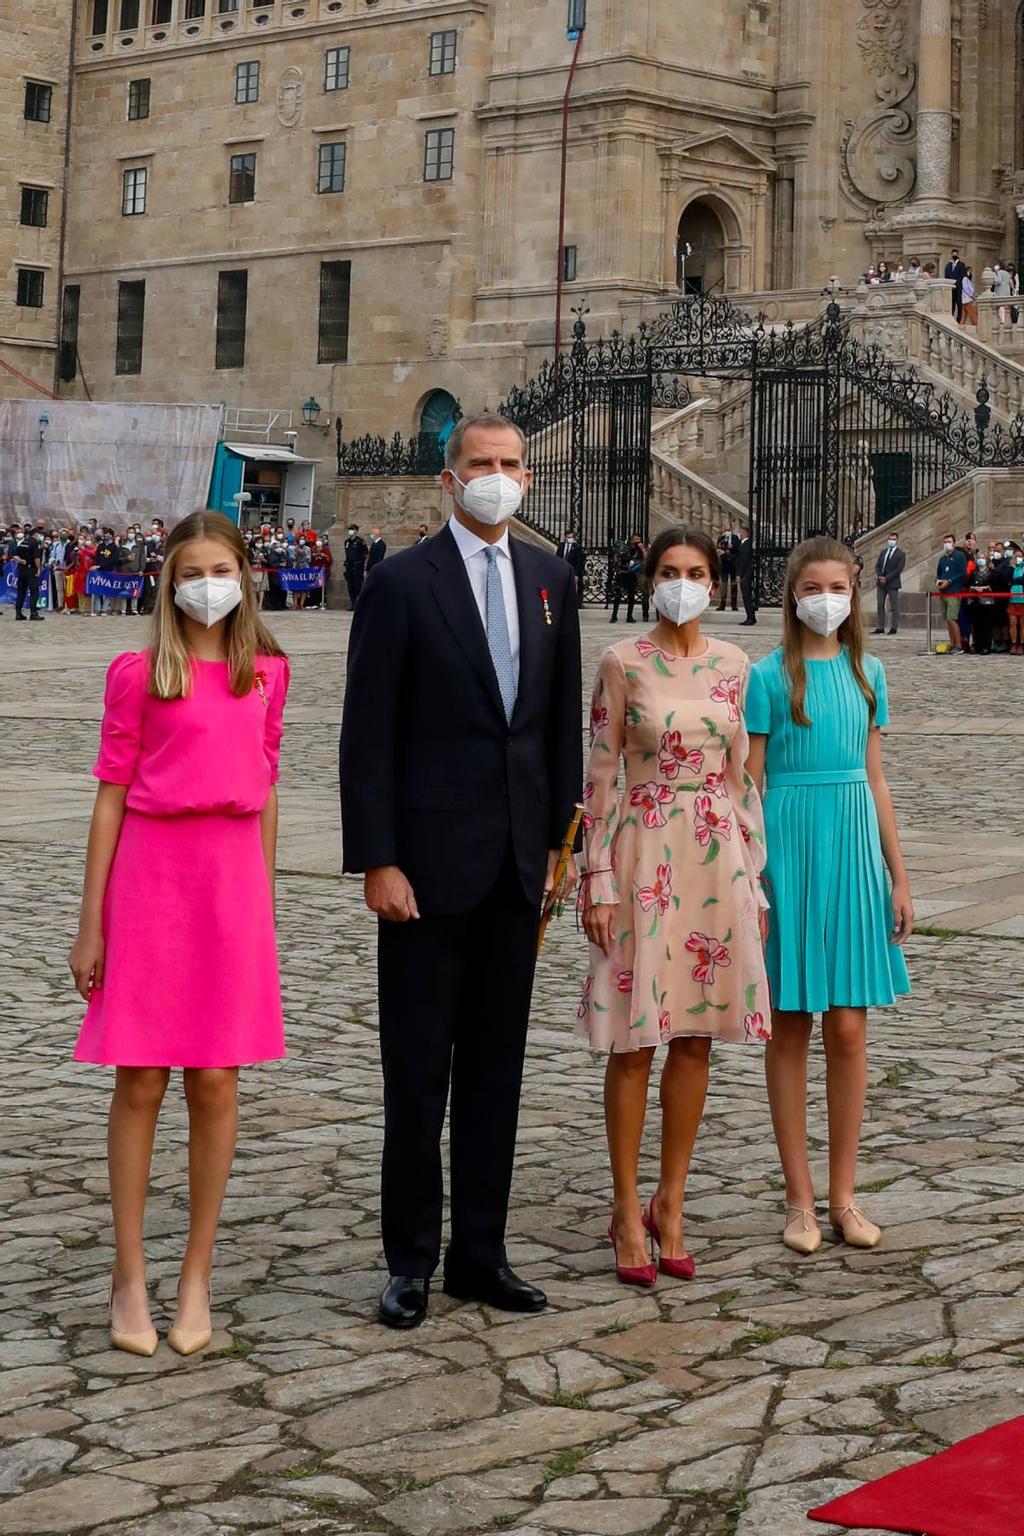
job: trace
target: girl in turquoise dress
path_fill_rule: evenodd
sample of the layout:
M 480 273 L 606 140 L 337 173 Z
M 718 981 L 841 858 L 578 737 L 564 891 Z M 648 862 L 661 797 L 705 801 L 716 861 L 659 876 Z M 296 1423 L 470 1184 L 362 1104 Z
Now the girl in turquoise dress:
M 855 1202 L 856 1165 L 867 1083 L 867 1008 L 890 1005 L 910 988 L 902 947 L 912 930 L 913 914 L 909 885 L 882 763 L 881 732 L 889 720 L 884 668 L 877 658 L 863 654 L 862 624 L 852 555 L 843 544 L 817 537 L 800 544 L 790 557 L 785 584 L 783 645 L 752 668 L 745 710 L 751 745 L 747 768 L 764 797 L 767 862 L 764 878 L 771 907 L 766 959 L 773 1004 L 773 1037 L 765 1055 L 768 1095 L 786 1183 L 787 1210 L 783 1241 L 798 1252 L 812 1254 L 822 1243 L 808 1161 L 806 1124 L 807 1062 L 814 1013 L 822 1013 L 829 1126 L 829 1216 L 839 1238 L 854 1247 L 876 1247 L 882 1235 Z

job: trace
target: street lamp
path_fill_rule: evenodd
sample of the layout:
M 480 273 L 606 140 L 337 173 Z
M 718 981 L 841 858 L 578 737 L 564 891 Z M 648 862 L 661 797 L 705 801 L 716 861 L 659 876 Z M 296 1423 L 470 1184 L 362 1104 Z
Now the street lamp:
M 47 430 L 49 425 L 49 419 L 48 415 L 45 411 L 38 417 L 39 435 L 39 442 L 41 447 L 44 444 Z
M 321 407 L 318 401 L 311 395 L 302 406 L 302 418 L 305 426 L 310 427 L 317 423 L 321 412 Z

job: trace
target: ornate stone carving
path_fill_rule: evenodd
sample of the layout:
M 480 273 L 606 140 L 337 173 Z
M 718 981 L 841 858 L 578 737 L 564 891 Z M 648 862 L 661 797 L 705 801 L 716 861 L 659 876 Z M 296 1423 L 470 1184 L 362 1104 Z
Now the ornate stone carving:
M 288 128 L 298 126 L 302 120 L 304 109 L 304 79 L 301 69 L 294 65 L 289 65 L 283 71 L 279 82 L 277 96 L 277 113 L 280 124 Z
M 903 12 L 904 0 L 861 0 L 865 13 L 857 24 L 857 45 L 873 78 L 876 102 L 845 125 L 840 161 L 840 180 L 845 195 L 859 209 L 879 216 L 886 207 L 906 200 L 914 189 L 913 120 L 902 104 L 913 90 L 917 73 L 905 50 L 907 28 Z
M 922 199 L 940 199 L 947 196 L 950 183 L 952 147 L 950 137 L 950 122 L 948 112 L 919 110 L 917 124 L 918 170 L 918 197 Z

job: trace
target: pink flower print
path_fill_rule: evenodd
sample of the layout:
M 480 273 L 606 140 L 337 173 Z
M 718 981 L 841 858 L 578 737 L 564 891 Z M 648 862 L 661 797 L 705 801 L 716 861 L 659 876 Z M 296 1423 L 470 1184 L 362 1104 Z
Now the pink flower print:
M 269 702 L 266 691 L 266 687 L 268 682 L 268 677 L 266 672 L 262 670 L 258 670 L 254 672 L 253 685 L 262 701 L 265 708 L 269 708 Z
M 623 994 L 628 995 L 632 994 L 634 974 L 632 970 L 625 970 L 618 972 L 616 979 L 617 990 Z
M 577 1012 L 577 1021 L 581 1023 L 585 1020 L 589 1011 L 592 986 L 592 977 L 588 976 L 585 981 L 581 999 Z
M 744 1022 L 745 1037 L 749 1041 L 757 1040 L 766 1042 L 772 1038 L 771 1024 L 767 1024 L 761 1012 L 745 1015 Z
M 652 886 L 640 889 L 637 895 L 637 899 L 642 909 L 647 912 L 656 906 L 659 914 L 663 916 L 669 908 L 672 892 L 672 870 L 669 864 L 658 865 L 656 880 Z
M 725 798 L 727 794 L 724 772 L 710 772 L 705 777 L 702 788 L 707 795 L 717 798 Z
M 609 710 L 595 701 L 592 706 L 590 720 L 590 738 L 592 743 L 600 732 L 609 724 Z
M 640 638 L 635 643 L 635 647 L 638 654 L 642 659 L 648 659 L 653 655 L 665 656 L 667 654 L 652 641 L 646 638 Z
M 704 755 L 699 749 L 688 750 L 684 745 L 679 731 L 667 731 L 662 735 L 659 753 L 659 768 L 666 779 L 675 779 L 683 768 L 698 775 L 703 767 Z
M 732 963 L 728 951 L 716 938 L 694 931 L 690 935 L 684 948 L 697 956 L 697 963 L 692 970 L 692 979 L 703 985 L 713 985 L 716 966 L 727 967 Z
M 696 839 L 701 847 L 708 847 L 714 839 L 722 838 L 728 840 L 731 836 L 732 825 L 727 816 L 719 816 L 713 809 L 710 795 L 699 795 L 696 800 L 694 810 L 694 822 Z
M 643 807 L 643 821 L 648 830 L 664 826 L 667 820 L 661 806 L 674 802 L 676 792 L 670 788 L 652 781 L 632 788 L 630 796 L 630 804 L 635 807 Z
M 741 684 L 741 678 L 737 675 L 728 678 L 724 678 L 712 689 L 710 697 L 717 703 L 727 703 L 729 711 L 729 720 L 734 721 L 739 721 L 739 700 Z
M 740 834 L 745 844 L 749 844 L 751 840 L 751 835 L 746 825 L 742 822 L 738 821 L 737 824 L 739 828 Z
M 661 1010 L 659 1014 L 659 1031 L 661 1042 L 667 1042 L 671 1037 L 672 1030 L 671 1019 L 671 1013 L 667 1010 Z
M 595 819 L 593 815 L 590 811 L 585 809 L 581 819 L 581 824 L 584 832 L 590 832 L 593 828 L 595 824 Z M 585 806 L 590 802 L 595 792 L 595 787 L 592 782 L 588 782 L 584 787 L 583 794 L 583 802 Z

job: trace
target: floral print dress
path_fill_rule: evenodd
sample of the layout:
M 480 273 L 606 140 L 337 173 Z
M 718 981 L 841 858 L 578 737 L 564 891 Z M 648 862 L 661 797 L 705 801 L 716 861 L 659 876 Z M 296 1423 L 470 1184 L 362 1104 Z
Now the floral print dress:
M 762 807 L 755 786 L 745 771 L 748 741 L 741 714 L 750 661 L 736 645 L 714 639 L 703 656 L 679 657 L 663 650 L 649 637 L 622 642 L 606 651 L 599 668 L 591 714 L 591 749 L 584 792 L 585 894 L 596 904 L 616 904 L 617 920 L 610 956 L 590 945 L 590 970 L 578 1012 L 577 1031 L 594 1050 L 618 1052 L 650 1047 L 678 1036 L 703 1036 L 738 1042 L 770 1039 L 770 1007 L 758 912 L 767 905 L 758 880 L 765 861 Z M 620 760 L 625 764 L 625 789 L 618 791 Z

